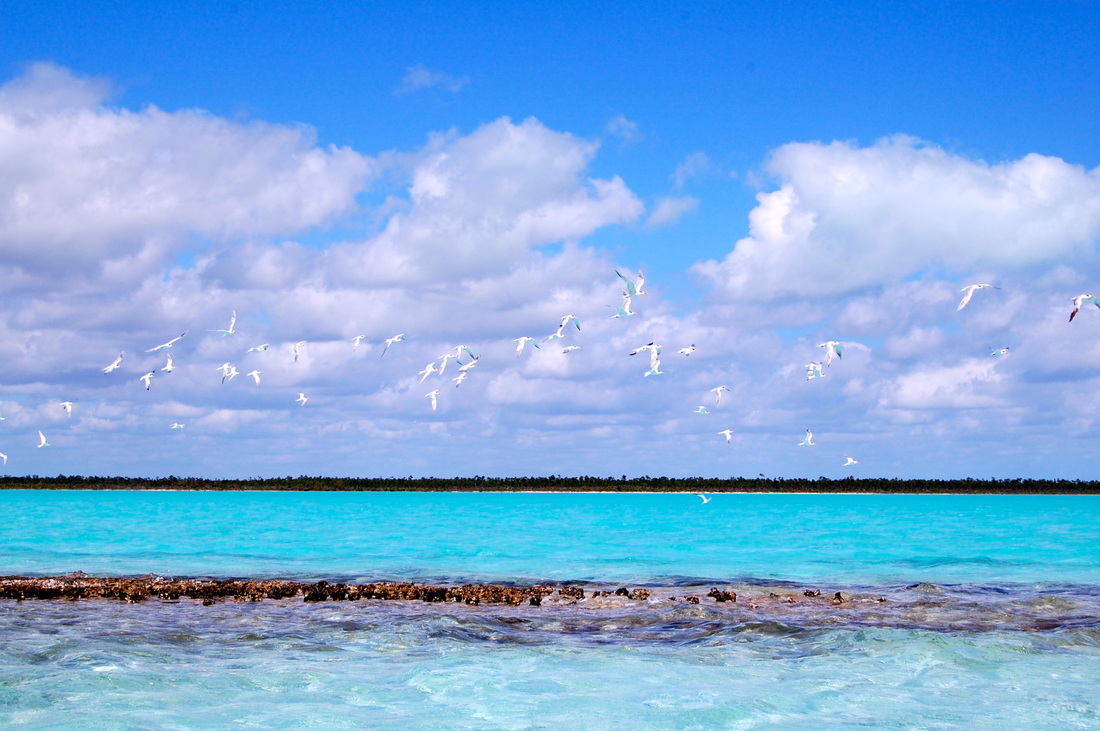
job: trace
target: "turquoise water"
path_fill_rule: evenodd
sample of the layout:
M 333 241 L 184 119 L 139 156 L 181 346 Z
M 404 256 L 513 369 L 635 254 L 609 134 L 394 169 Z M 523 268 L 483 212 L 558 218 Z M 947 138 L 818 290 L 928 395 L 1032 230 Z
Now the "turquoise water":
M 223 728 L 227 726 L 349 728 L 551 728 L 566 724 L 591 728 L 777 728 L 793 726 L 1092 728 L 1100 726 L 1100 704 L 1093 698 L 1100 667 L 1100 499 L 1094 497 L 715 495 L 708 505 L 691 495 L 95 492 L 4 491 L 5 520 L 0 522 L 0 574 L 53 575 L 80 570 L 90 574 L 464 582 L 580 582 L 594 586 L 647 585 L 655 592 L 652 601 L 525 607 L 482 607 L 373 602 L 305 604 L 300 600 L 203 606 L 195 602 L 0 602 L 0 725 L 52 728 L 86 727 L 91 705 L 102 728 Z M 749 601 L 773 591 L 798 597 L 805 586 L 865 598 L 825 612 Z M 737 588 L 737 605 L 672 600 L 717 585 Z

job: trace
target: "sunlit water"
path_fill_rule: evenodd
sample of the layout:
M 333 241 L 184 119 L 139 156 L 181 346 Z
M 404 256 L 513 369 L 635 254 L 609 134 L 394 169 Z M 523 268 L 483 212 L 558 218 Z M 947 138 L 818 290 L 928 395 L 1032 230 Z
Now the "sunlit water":
M 0 724 L 44 728 L 301 728 L 559 728 L 780 728 L 794 726 L 1089 728 L 1100 726 L 1096 687 L 1100 669 L 1100 499 L 1090 497 L 716 495 L 708 505 L 691 495 L 36 492 L 1 492 L 0 574 L 53 575 L 81 570 L 89 574 L 242 577 L 358 581 L 396 579 L 435 582 L 579 582 L 593 586 L 648 586 L 655 594 L 648 602 L 507 607 L 371 602 L 304 604 L 300 599 L 203 606 L 197 602 L 0 601 Z M 831 609 L 750 607 L 750 598 L 774 591 L 797 596 L 807 587 L 866 599 Z M 704 598 L 710 586 L 737 588 L 737 605 L 717 604 Z M 667 599 L 688 594 L 704 597 L 698 606 Z

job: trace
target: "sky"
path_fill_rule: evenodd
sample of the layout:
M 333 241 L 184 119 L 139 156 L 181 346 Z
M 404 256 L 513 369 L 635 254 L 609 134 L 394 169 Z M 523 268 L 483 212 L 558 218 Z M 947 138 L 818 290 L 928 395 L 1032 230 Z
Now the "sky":
M 1100 308 L 1087 300 L 1071 323 L 1072 298 L 1100 290 L 1100 3 L 1085 0 L 1036 2 L 639 3 L 617 8 L 585 3 L 361 3 L 5 2 L 0 17 L 0 332 L 0 474 L 155 477 L 648 475 L 677 477 L 1100 478 Z M 463 382 L 452 359 L 441 374 L 420 372 L 461 345 L 480 357 Z M 645 279 L 628 316 L 615 317 L 626 282 Z M 827 341 L 840 341 L 842 353 L 810 380 L 806 364 L 824 361 Z M 650 374 L 650 352 L 629 353 L 652 342 L 661 346 L 659 373 Z M 990 283 L 959 310 L 964 286 Z M 225 362 L 241 374 L 222 382 Z

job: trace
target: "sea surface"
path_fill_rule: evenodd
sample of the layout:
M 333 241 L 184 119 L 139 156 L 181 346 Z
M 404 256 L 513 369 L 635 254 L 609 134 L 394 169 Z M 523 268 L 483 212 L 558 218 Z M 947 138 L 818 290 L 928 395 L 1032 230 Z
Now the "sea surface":
M 80 571 L 90 575 L 289 579 L 363 582 L 575 584 L 586 588 L 586 599 L 515 607 L 372 601 L 305 603 L 300 599 L 241 603 L 74 601 L 0 600 L 0 727 L 137 729 L 252 728 L 752 729 L 761 728 L 1100 728 L 1100 498 L 1093 496 L 714 495 L 709 503 L 687 494 L 595 494 L 2 491 L 0 575 L 51 576 Z M 595 599 L 594 589 L 648 588 L 650 599 Z M 711 587 L 737 592 L 736 603 L 718 603 L 706 596 Z

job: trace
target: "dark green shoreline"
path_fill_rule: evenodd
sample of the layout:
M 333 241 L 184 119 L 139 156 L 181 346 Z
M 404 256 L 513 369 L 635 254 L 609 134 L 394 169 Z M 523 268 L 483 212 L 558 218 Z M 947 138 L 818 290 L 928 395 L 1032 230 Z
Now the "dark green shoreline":
M 182 490 L 205 491 L 428 492 L 504 492 L 709 493 L 930 494 L 1029 494 L 1100 495 L 1100 481 L 1013 479 L 922 480 L 845 478 L 841 479 L 694 478 L 641 477 L 635 478 L 567 477 L 557 476 L 522 478 L 466 477 L 440 478 L 337 478 L 304 476 L 266 479 L 220 480 L 175 477 L 139 478 L 60 475 L 56 477 L 0 477 L 0 489 L 67 490 Z

